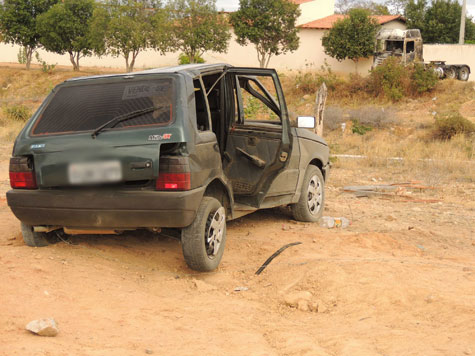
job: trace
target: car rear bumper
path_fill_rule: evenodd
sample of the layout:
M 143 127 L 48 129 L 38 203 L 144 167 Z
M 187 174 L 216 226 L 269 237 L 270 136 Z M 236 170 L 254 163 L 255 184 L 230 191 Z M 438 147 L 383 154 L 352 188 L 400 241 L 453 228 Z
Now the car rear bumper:
M 16 217 L 26 224 L 36 226 L 43 225 L 69 227 L 100 228 L 135 228 L 150 227 L 181 228 L 190 225 L 193 221 L 203 196 L 205 187 L 181 192 L 135 191 L 97 191 L 53 190 L 23 190 L 15 189 L 7 192 L 7 202 Z

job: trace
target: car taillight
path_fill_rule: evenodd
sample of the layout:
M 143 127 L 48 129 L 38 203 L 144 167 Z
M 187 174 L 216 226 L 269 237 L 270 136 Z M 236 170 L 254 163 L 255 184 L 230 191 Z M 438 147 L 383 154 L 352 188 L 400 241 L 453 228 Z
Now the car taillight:
M 12 157 L 10 160 L 10 167 L 9 171 L 10 183 L 11 187 L 15 189 L 37 189 L 37 186 L 35 172 L 33 167 L 32 160 L 28 157 Z
M 156 190 L 165 191 L 182 191 L 191 189 L 191 180 L 190 167 L 188 157 L 164 156 L 160 156 L 159 175 L 156 181 Z
M 158 178 L 156 182 L 156 190 L 191 190 L 191 182 L 190 173 L 160 173 Z

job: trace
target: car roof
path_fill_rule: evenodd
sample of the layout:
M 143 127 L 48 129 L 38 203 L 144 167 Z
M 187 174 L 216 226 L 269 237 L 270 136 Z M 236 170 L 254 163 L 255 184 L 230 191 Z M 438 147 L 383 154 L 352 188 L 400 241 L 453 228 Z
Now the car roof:
M 130 77 L 138 75 L 157 74 L 161 74 L 182 73 L 190 76 L 195 77 L 201 74 L 212 72 L 222 71 L 232 66 L 228 64 L 222 63 L 215 64 L 192 64 L 175 66 L 171 66 L 151 69 L 135 72 L 124 73 L 116 74 L 100 75 L 88 76 L 73 78 L 66 80 L 66 82 L 86 80 L 93 79 L 105 78 L 122 77 Z

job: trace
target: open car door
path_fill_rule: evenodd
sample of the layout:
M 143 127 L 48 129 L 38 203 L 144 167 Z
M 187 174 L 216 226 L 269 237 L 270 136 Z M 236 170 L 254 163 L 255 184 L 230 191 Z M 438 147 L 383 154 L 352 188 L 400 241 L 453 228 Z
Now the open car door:
M 277 174 L 283 170 L 288 163 L 292 148 L 290 125 L 287 108 L 279 79 L 275 70 L 271 69 L 241 68 L 228 68 L 226 75 L 226 134 L 224 158 L 225 173 L 232 184 L 235 202 L 259 208 Z

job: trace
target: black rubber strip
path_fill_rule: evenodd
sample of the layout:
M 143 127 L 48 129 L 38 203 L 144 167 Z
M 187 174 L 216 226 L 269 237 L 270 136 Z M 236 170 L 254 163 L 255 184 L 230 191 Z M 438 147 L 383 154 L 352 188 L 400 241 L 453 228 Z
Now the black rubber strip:
M 267 259 L 261 267 L 257 270 L 255 274 L 258 275 L 260 275 L 265 268 L 269 265 L 271 261 L 289 247 L 302 244 L 302 242 L 294 242 L 283 246 Z

